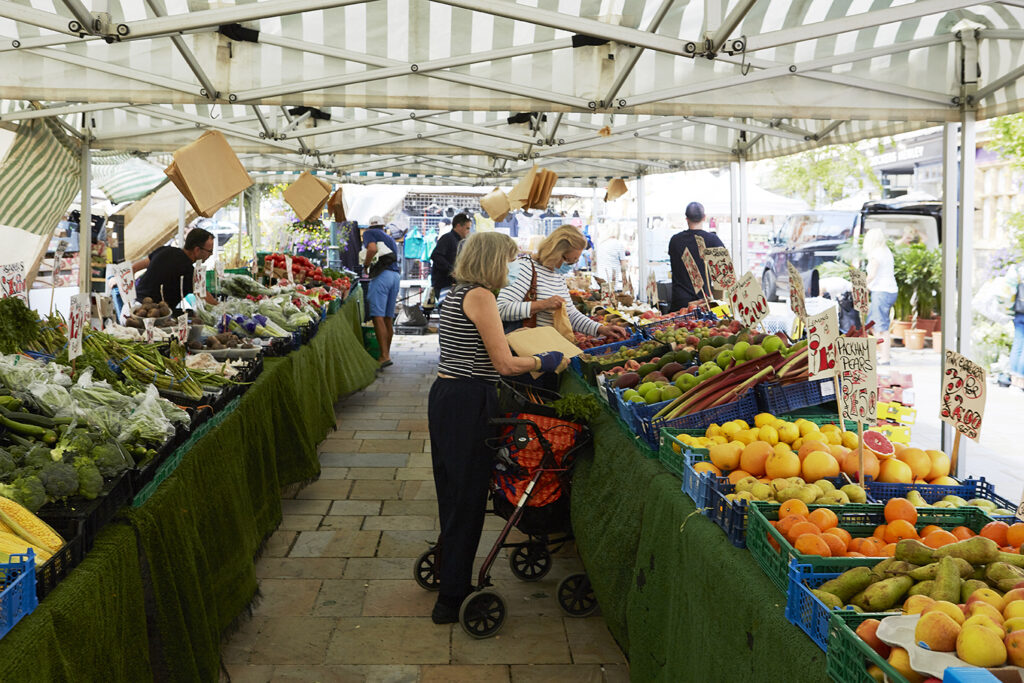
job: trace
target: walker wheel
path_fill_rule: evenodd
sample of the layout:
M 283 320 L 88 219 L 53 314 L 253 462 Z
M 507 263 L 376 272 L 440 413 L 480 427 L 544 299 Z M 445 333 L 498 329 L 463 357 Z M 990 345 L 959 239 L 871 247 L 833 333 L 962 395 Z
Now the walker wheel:
M 551 555 L 545 544 L 532 544 L 516 547 L 510 555 L 509 560 L 510 569 L 517 578 L 524 581 L 537 581 L 547 575 L 552 565 Z
M 440 588 L 440 579 L 438 574 L 437 561 L 437 550 L 436 546 L 427 550 L 418 558 L 414 567 L 414 578 L 417 584 L 422 588 L 429 591 L 438 591 Z
M 504 601 L 500 595 L 495 591 L 487 589 L 473 593 L 465 598 L 460 608 L 459 621 L 464 631 L 470 636 L 477 639 L 489 638 L 497 633 L 503 626 L 506 615 L 506 609 Z
M 585 617 L 590 615 L 599 607 L 587 574 L 583 573 L 577 573 L 565 577 L 558 585 L 556 595 L 560 606 L 568 615 L 576 617 Z

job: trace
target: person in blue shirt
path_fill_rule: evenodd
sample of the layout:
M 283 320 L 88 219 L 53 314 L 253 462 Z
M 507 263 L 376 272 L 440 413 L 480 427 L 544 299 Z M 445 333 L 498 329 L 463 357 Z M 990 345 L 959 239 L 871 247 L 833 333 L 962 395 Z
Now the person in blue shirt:
M 370 315 L 381 352 L 380 363 L 381 368 L 391 366 L 390 349 L 394 332 L 393 325 L 395 310 L 400 288 L 400 270 L 397 262 L 398 246 L 392 237 L 383 229 L 384 223 L 383 219 L 375 216 L 371 218 L 367 229 L 362 232 L 362 241 L 366 251 L 364 268 L 373 275 L 368 288 L 368 302 Z M 382 268 L 376 265 L 371 272 L 371 266 L 379 250 L 378 243 L 384 243 L 393 253 L 384 257 L 389 263 Z

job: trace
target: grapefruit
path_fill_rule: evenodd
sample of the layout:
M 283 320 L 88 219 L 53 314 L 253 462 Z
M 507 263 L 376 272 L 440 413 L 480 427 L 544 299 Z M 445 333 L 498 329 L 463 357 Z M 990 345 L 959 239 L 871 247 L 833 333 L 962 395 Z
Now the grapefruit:
M 879 475 L 877 481 L 885 483 L 894 483 L 911 484 L 913 480 L 913 474 L 909 465 L 900 460 L 891 457 L 882 461 L 880 465 Z
M 768 458 L 774 451 L 771 445 L 762 441 L 753 441 L 744 448 L 740 460 L 740 467 L 745 471 L 757 477 L 763 476 L 766 472 L 765 465 Z
M 791 451 L 787 449 L 785 450 L 774 450 L 767 458 L 764 464 L 765 474 L 771 479 L 799 476 L 801 472 L 801 463 L 799 457 Z
M 829 444 L 822 440 L 804 439 L 798 451 L 798 454 L 802 462 L 806 458 L 809 453 L 816 451 L 830 452 Z
M 739 464 L 742 448 L 737 448 L 734 443 L 716 444 L 709 447 L 708 452 L 710 460 L 720 471 L 730 471 L 736 469 Z
M 950 469 L 950 458 L 944 452 L 936 450 L 929 450 L 925 452 L 929 457 L 931 461 L 931 468 L 929 474 L 925 477 L 930 481 L 934 480 L 940 477 L 948 476 Z
M 895 455 L 895 449 L 891 441 L 884 435 L 876 431 L 868 430 L 863 433 L 863 440 L 864 447 L 872 451 L 879 460 L 882 461 L 891 458 Z
M 857 450 L 850 450 L 843 458 L 840 462 L 842 471 L 852 479 L 856 479 L 859 469 L 859 455 Z M 865 448 L 864 455 L 864 472 L 866 477 L 870 477 L 874 479 L 878 479 L 880 465 L 878 460 L 874 454 Z
M 955 479 L 949 476 L 942 476 L 937 478 L 930 481 L 929 483 L 935 485 L 943 485 L 956 486 L 960 483 Z
M 694 465 L 694 470 L 698 473 L 709 472 L 717 476 L 721 476 L 723 472 L 710 462 L 704 461 L 703 462 L 699 462 Z
M 831 477 L 838 477 L 840 469 L 838 461 L 832 456 L 830 452 L 823 450 L 819 450 L 808 453 L 804 459 L 802 464 L 803 478 L 808 481 L 816 481 Z
M 904 462 L 910 467 L 915 479 L 928 477 L 931 470 L 932 464 L 931 459 L 925 451 L 921 449 L 913 447 L 909 447 L 904 449 L 895 457 Z

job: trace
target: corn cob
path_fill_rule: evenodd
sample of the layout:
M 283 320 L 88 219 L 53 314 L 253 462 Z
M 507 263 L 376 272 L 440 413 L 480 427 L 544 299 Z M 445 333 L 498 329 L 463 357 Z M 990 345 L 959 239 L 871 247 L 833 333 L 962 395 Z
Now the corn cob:
M 10 562 L 10 555 L 17 554 L 25 554 L 30 547 L 35 554 L 35 561 L 38 567 L 43 565 L 53 554 L 44 549 L 28 542 L 12 534 L 0 532 L 0 561 L 5 562 Z
M 19 537 L 24 541 L 38 547 L 51 556 L 65 544 L 64 539 L 48 525 L 18 503 L 5 497 L 0 496 L 0 521 L 12 531 L 11 535 Z

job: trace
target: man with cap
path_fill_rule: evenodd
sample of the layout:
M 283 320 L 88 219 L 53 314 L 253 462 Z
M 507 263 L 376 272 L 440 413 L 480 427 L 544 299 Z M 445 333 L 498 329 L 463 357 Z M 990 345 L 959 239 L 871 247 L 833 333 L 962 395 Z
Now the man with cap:
M 690 302 L 703 298 L 702 293 L 695 290 L 682 259 L 683 252 L 688 249 L 695 262 L 700 273 L 706 273 L 704 263 L 697 245 L 697 237 L 702 237 L 706 248 L 720 247 L 724 246 L 718 236 L 701 228 L 705 217 L 704 207 L 699 202 L 692 202 L 685 208 L 685 213 L 688 229 L 675 234 L 669 241 L 668 251 L 672 275 L 672 292 L 671 311 L 677 311 L 688 306 Z M 706 294 L 711 297 L 710 283 L 705 281 L 704 285 Z
M 362 242 L 366 252 L 364 268 L 373 275 L 368 290 L 368 304 L 371 318 L 381 353 L 380 362 L 381 369 L 393 364 L 390 355 L 391 342 L 394 334 L 393 323 L 400 286 L 400 269 L 397 262 L 398 247 L 395 241 L 383 228 L 384 222 L 381 217 L 375 216 L 370 219 L 368 228 L 362 231 Z M 393 253 L 384 257 L 386 265 L 382 268 L 378 265 L 371 270 L 371 266 L 379 250 L 378 243 L 384 243 Z

